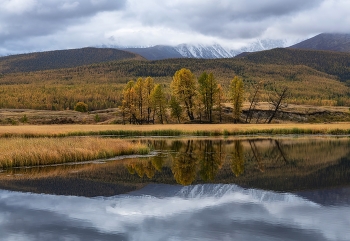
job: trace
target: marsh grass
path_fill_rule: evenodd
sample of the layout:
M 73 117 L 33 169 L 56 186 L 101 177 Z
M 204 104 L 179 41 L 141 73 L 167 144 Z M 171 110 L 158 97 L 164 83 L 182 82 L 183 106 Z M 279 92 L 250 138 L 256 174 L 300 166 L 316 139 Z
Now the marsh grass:
M 121 155 L 136 154 L 146 154 L 150 151 L 148 147 L 139 143 L 134 143 L 124 140 L 88 137 L 84 138 L 77 138 L 70 137 L 66 138 L 9 138 L 0 141 L 0 168 L 4 168 L 28 166 L 32 166 L 58 164 L 73 162 L 79 162 L 99 159 L 110 158 Z
M 350 123 L 332 123 L 330 124 L 260 124 L 256 125 L 252 124 L 188 124 L 166 125 L 43 125 L 35 126 L 31 125 L 21 126 L 0 126 L 0 137 L 6 138 L 21 137 L 25 138 L 62 137 L 85 136 L 116 136 L 120 137 L 153 136 L 225 136 L 248 135 L 279 135 L 296 134 L 301 135 L 305 134 L 310 135 L 316 134 L 325 135 L 350 135 Z

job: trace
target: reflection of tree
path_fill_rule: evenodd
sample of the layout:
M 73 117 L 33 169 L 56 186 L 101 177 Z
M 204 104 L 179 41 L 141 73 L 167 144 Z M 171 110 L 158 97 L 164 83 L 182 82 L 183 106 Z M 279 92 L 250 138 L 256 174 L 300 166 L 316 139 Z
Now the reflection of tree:
M 129 173 L 133 175 L 136 173 L 140 178 L 144 177 L 145 174 L 149 179 L 153 178 L 156 172 L 157 171 L 155 170 L 160 167 L 158 166 L 163 164 L 158 164 L 157 168 L 154 165 L 152 160 L 144 161 L 146 160 L 136 160 L 138 161 L 133 161 L 126 164 L 126 167 Z
M 210 181 L 214 180 L 217 173 L 222 164 L 221 155 L 221 145 L 221 141 L 220 141 L 218 149 L 220 149 L 220 150 L 214 150 L 216 149 L 213 144 L 213 140 L 205 140 L 204 143 L 204 148 L 202 152 L 202 149 L 199 156 L 200 166 L 201 166 L 200 175 L 203 180 L 206 181 L 210 180 Z
M 237 177 L 243 174 L 244 172 L 245 167 L 244 166 L 245 163 L 243 150 L 243 146 L 240 140 L 237 140 L 235 141 L 234 150 L 232 154 L 231 167 L 232 172 L 237 176 L 235 177 Z
M 197 161 L 193 154 L 193 140 L 188 140 L 187 143 L 185 152 L 183 152 L 179 151 L 175 156 L 173 160 L 172 172 L 173 172 L 176 182 L 183 185 L 189 185 L 195 180 L 196 170 Z
M 251 150 L 255 159 L 256 160 L 258 165 L 258 169 L 262 172 L 264 172 L 264 166 L 258 149 L 256 145 L 256 142 L 251 140 L 248 140 L 249 144 L 250 144 Z
M 152 164 L 157 171 L 161 172 L 162 170 L 162 168 L 164 164 L 164 157 L 160 156 L 154 156 L 151 161 L 152 163 Z

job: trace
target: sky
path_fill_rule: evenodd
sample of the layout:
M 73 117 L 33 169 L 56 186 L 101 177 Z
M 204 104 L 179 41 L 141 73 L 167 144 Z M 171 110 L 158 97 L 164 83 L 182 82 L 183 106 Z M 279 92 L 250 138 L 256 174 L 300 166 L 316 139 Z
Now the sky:
M 210 45 L 215 43 L 231 49 L 242 47 L 257 39 L 286 39 L 292 42 L 301 39 L 306 39 L 321 33 L 350 33 L 350 0 L 345 0 L 0 0 L 0 55 L 52 50 L 78 48 L 93 46 L 99 46 L 144 47 L 158 45 L 176 45 L 184 43 Z

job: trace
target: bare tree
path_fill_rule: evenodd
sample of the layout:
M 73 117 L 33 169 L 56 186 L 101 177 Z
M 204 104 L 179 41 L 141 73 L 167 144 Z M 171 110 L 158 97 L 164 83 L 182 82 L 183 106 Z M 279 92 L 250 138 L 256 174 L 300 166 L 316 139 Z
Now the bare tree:
M 271 97 L 270 95 L 270 103 L 272 107 L 273 111 L 272 114 L 268 120 L 267 123 L 271 123 L 271 122 L 275 116 L 278 111 L 280 111 L 281 108 L 283 108 L 287 107 L 288 104 L 283 102 L 287 96 L 288 90 L 288 88 L 286 87 L 280 92 L 276 91 L 276 93 L 275 97 Z
M 250 99 L 250 104 L 246 117 L 246 123 L 250 123 L 253 116 L 254 111 L 258 103 L 260 95 L 260 91 L 262 84 L 261 80 L 260 82 L 255 85 L 254 88 L 254 92 L 251 94 Z

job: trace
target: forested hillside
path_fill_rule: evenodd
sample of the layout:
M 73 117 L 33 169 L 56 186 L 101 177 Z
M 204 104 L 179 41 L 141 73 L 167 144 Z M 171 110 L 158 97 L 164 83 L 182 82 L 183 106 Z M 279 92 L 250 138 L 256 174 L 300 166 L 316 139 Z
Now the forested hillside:
M 346 53 L 327 51 L 306 50 L 296 49 L 291 49 L 280 48 L 271 50 L 245 54 L 242 58 L 252 63 L 261 64 L 268 64 L 291 65 L 304 65 L 325 73 L 336 76 L 343 82 L 350 80 L 350 53 Z
M 8 56 L 6 57 L 0 57 L 0 73 L 28 72 L 53 69 L 68 68 L 104 62 L 128 59 L 143 59 L 142 57 L 136 54 L 125 51 L 115 49 L 91 48 L 84 48 L 80 49 L 62 50 L 25 54 Z
M 98 63 L 76 67 L 58 69 L 60 61 L 64 61 L 63 57 L 40 58 L 43 64 L 34 65 L 29 57 L 34 58 L 35 54 L 17 57 L 17 62 L 10 62 L 11 57 L 1 58 L 0 91 L 0 108 L 22 108 L 59 110 L 72 109 L 79 100 L 88 104 L 89 110 L 94 110 L 120 106 L 122 91 L 128 81 L 152 76 L 156 84 L 162 84 L 165 92 L 169 93 L 170 83 L 176 71 L 186 67 L 191 70 L 197 78 L 205 71 L 211 73 L 227 94 L 230 81 L 237 75 L 243 79 L 244 85 L 245 100 L 248 100 L 255 85 L 260 82 L 262 83 L 261 101 L 268 101 L 270 94 L 277 90 L 288 88 L 288 102 L 298 104 L 329 105 L 350 105 L 349 95 L 350 65 L 350 54 L 324 51 L 318 51 L 283 49 L 277 49 L 248 54 L 244 57 L 225 59 L 177 59 L 154 61 L 147 61 L 135 55 L 120 51 L 92 49 L 88 48 L 80 51 L 89 51 L 85 61 L 107 60 L 99 57 L 98 53 L 104 56 L 106 52 L 111 51 L 109 56 L 127 56 L 121 61 L 117 61 Z M 24 69 L 35 68 L 30 66 L 37 66 L 41 71 L 24 72 Z M 4 67 L 8 66 L 14 65 L 10 70 L 4 71 Z M 53 52 L 46 55 L 58 54 Z M 70 54 L 74 60 L 74 54 Z

